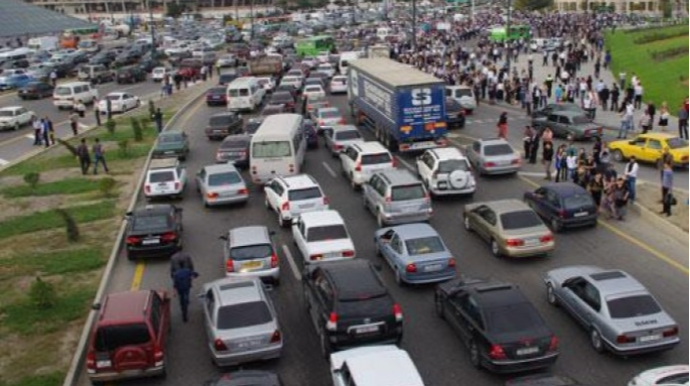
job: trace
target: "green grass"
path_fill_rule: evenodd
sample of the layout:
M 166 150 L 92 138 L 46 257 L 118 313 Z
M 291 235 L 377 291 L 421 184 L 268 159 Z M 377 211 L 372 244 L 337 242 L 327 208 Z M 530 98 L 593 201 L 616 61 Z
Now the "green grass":
M 0 239 L 11 237 L 16 235 L 57 228 L 64 226 L 64 220 L 54 209 L 49 211 L 37 212 L 29 215 L 10 218 L 4 221 L 0 222 Z M 113 217 L 115 214 L 115 201 L 103 201 L 95 204 L 80 206 L 66 208 L 68 213 L 71 213 L 77 223 L 85 223 Z
M 40 274 L 46 276 L 67 274 L 72 273 L 87 272 L 99 268 L 105 264 L 104 255 L 102 249 L 93 247 L 56 251 L 52 252 L 26 255 L 16 255 L 6 258 L 0 260 L 0 280 L 9 279 L 21 275 L 33 275 Z
M 43 375 L 37 375 L 27 376 L 19 379 L 18 381 L 9 383 L 8 382 L 0 381 L 0 386 L 57 386 L 62 385 L 65 377 L 65 374 L 61 372 L 54 372 L 54 373 Z
M 688 94 L 688 68 L 690 64 L 688 55 L 683 55 L 662 61 L 656 61 L 651 58 L 652 53 L 680 46 L 688 46 L 690 29 L 686 25 L 653 29 L 648 29 L 632 33 L 606 32 L 606 47 L 611 50 L 612 58 L 612 72 L 616 80 L 621 71 L 626 72 L 629 79 L 634 71 L 640 77 L 644 90 L 643 101 L 654 101 L 658 107 L 664 100 L 668 103 L 671 114 L 675 114 L 679 106 Z M 685 36 L 661 40 L 645 44 L 635 44 L 634 40 L 649 34 L 674 34 L 681 30 L 685 31 Z M 685 81 L 680 81 L 682 76 Z
M 67 195 L 81 194 L 97 190 L 99 189 L 99 179 L 74 178 L 62 180 L 48 183 L 39 183 L 34 189 L 27 185 L 12 186 L 1 190 L 0 193 L 6 197 L 10 198 L 14 198 L 32 196 Z

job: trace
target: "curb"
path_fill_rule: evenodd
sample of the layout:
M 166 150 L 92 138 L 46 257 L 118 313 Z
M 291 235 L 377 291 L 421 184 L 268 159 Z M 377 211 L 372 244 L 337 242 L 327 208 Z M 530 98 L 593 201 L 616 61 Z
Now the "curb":
M 92 326 L 98 313 L 94 310 L 90 310 L 78 343 L 77 348 L 73 357 L 68 371 L 63 382 L 63 386 L 75 386 L 79 378 L 79 373 L 82 369 L 87 350 L 87 346 Z M 105 269 L 97 292 L 92 304 L 99 303 L 105 294 L 106 289 L 110 282 L 110 278 L 123 243 L 123 238 L 126 227 L 126 221 L 123 219 Z M 197 102 L 206 94 L 207 88 L 203 88 L 203 90 L 181 106 L 165 126 L 163 130 L 167 130 L 175 124 L 186 112 L 189 107 Z M 133 210 L 136 205 L 143 183 L 146 174 L 143 171 L 147 169 L 152 157 L 153 150 L 155 146 L 152 146 L 138 180 L 138 182 L 129 204 L 128 211 Z

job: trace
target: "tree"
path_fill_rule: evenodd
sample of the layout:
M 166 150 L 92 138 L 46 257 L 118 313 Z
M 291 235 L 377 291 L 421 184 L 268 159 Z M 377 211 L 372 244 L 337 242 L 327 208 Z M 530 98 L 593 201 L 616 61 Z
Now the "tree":
M 526 11 L 540 10 L 553 7 L 555 1 L 551 0 L 517 0 L 515 3 L 515 8 L 519 10 L 528 10 Z
M 167 9 L 166 16 L 176 18 L 180 16 L 181 16 L 184 11 L 184 7 L 179 5 L 175 2 L 169 2 L 167 5 Z
M 108 177 L 104 178 L 102 178 L 99 182 L 99 189 L 103 195 L 104 197 L 108 197 L 108 198 L 113 196 L 113 192 L 117 184 L 116 180 L 112 178 Z
M 33 306 L 40 310 L 44 310 L 55 306 L 57 302 L 57 297 L 55 289 L 51 283 L 43 281 L 39 275 L 31 285 L 29 291 L 29 297 Z
M 28 172 L 30 173 L 26 173 L 23 177 L 24 182 L 25 182 L 32 188 L 30 189 L 35 189 L 39 182 L 40 178 L 40 173 L 34 172 Z
M 65 222 L 66 232 L 68 241 L 73 242 L 78 242 L 80 238 L 80 234 L 77 222 L 70 213 L 63 209 L 56 209 L 56 212 L 62 217 Z

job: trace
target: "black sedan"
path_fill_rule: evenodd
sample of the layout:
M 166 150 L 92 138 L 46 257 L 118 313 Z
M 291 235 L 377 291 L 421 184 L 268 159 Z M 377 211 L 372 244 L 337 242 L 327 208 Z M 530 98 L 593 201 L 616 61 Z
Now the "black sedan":
M 603 133 L 603 128 L 599 125 L 594 123 L 585 115 L 571 111 L 562 111 L 558 112 L 552 112 L 547 117 L 532 118 L 532 125 L 536 130 L 543 131 L 547 126 L 551 128 L 553 135 L 569 139 L 578 140 L 587 140 L 596 137 L 602 137 Z
M 118 84 L 129 83 L 135 83 L 147 80 L 147 73 L 139 67 L 135 66 L 126 67 L 120 68 L 117 72 L 116 76 L 116 80 Z
M 238 134 L 234 135 L 230 135 L 224 138 L 216 153 L 216 163 L 231 163 L 239 168 L 246 169 L 249 165 L 249 148 L 251 141 L 251 136 L 247 134 Z
M 554 183 L 545 185 L 537 189 L 533 192 L 526 192 L 524 195 L 524 201 L 541 217 L 548 223 L 554 232 L 558 232 L 564 228 L 569 228 L 585 226 L 597 226 L 598 213 L 596 205 L 590 193 L 578 185 L 571 183 Z
M 535 308 L 516 286 L 512 284 L 482 279 L 461 278 L 438 285 L 435 292 L 435 306 L 438 316 L 445 320 L 458 334 L 468 350 L 471 363 L 476 368 L 483 367 L 495 372 L 504 373 L 527 371 L 547 367 L 553 364 L 558 356 L 558 340 L 546 324 Z
M 287 111 L 293 113 L 296 111 L 296 105 L 294 97 L 288 92 L 284 91 L 275 91 L 271 96 L 267 104 L 272 105 L 285 105 Z
M 209 123 L 205 129 L 205 133 L 209 140 L 216 139 L 222 139 L 229 135 L 242 133 L 243 121 L 240 115 L 230 112 L 225 112 L 212 115 L 209 119 Z
M 35 82 L 30 82 L 23 87 L 18 90 L 18 95 L 21 99 L 25 100 L 30 99 L 41 99 L 47 97 L 52 97 L 54 89 L 52 85 L 46 82 L 38 81 L 33 81 Z
M 169 204 L 162 204 L 158 205 L 148 205 L 126 214 L 127 224 L 125 236 L 127 255 L 130 260 L 141 258 L 169 257 L 182 248 L 182 209 Z
M 568 111 L 577 113 L 580 115 L 586 115 L 585 110 L 581 108 L 578 104 L 572 103 L 551 103 L 553 104 L 548 104 L 543 108 L 537 110 L 532 113 L 532 118 L 546 117 L 552 113 L 557 112 Z

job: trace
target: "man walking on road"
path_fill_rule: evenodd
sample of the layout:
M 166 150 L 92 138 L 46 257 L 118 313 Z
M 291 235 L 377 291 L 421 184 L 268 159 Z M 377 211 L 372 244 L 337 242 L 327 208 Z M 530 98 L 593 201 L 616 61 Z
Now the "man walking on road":
M 157 130 L 159 134 L 162 132 L 163 128 L 163 117 L 160 108 L 157 108 L 156 112 L 153 114 L 152 118 L 154 121 L 156 125 Z
M 81 143 L 77 148 L 77 156 L 78 156 L 83 176 L 84 174 L 85 176 L 88 172 L 91 162 L 89 151 L 88 147 L 86 143 L 86 139 L 82 138 Z
M 194 271 L 194 266 L 193 261 L 190 255 L 186 252 L 182 251 L 179 251 L 173 254 L 170 261 L 171 263 L 170 269 L 171 277 L 174 277 L 176 271 L 185 267 L 190 269 L 190 270 Z
M 78 128 L 79 114 L 75 111 L 73 111 L 69 118 L 71 130 L 72 130 L 74 136 L 78 136 Z
M 192 285 L 192 280 L 199 275 L 188 267 L 183 267 L 175 272 L 173 276 L 173 284 L 178 296 L 183 319 L 185 323 L 188 321 L 188 317 L 189 297 Z
M 94 156 L 94 175 L 98 174 L 98 166 L 100 162 L 103 166 L 104 172 L 107 173 L 109 172 L 104 155 L 104 151 L 103 147 L 98 138 L 96 138 L 92 149 Z

